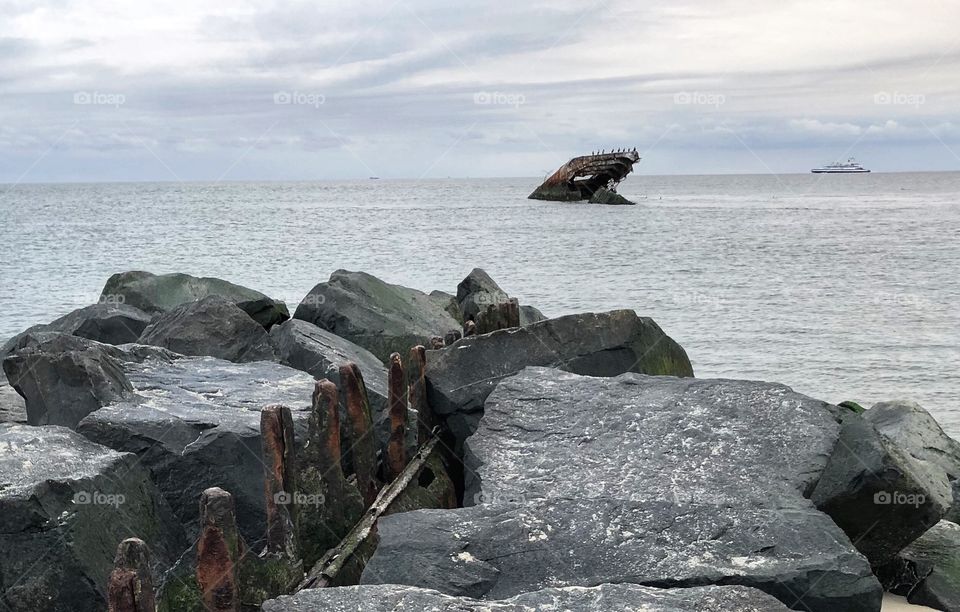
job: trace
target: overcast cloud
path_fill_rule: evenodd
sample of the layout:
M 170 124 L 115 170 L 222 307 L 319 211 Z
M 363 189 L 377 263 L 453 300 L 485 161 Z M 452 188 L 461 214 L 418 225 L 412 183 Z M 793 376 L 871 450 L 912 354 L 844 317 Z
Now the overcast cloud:
M 391 0 L 362 3 L 302 3 L 68 0 L 35 2 L 0 0 L 0 181 L 231 180 L 540 175 L 574 155 L 599 148 L 636 146 L 643 156 L 639 173 L 798 172 L 852 154 L 875 170 L 960 170 L 960 4 L 954 0 L 749 2 L 741 0 L 635 2 L 626 0 L 501 2 Z

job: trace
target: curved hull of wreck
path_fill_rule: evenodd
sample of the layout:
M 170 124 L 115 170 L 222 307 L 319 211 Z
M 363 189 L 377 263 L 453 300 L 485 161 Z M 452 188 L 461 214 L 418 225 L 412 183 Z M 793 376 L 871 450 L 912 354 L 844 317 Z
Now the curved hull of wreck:
M 598 190 L 614 188 L 632 171 L 632 166 L 640 160 L 636 149 L 612 153 L 607 153 L 577 157 L 570 160 L 549 177 L 532 193 L 528 197 L 532 199 L 559 201 L 574 201 L 589 200 Z

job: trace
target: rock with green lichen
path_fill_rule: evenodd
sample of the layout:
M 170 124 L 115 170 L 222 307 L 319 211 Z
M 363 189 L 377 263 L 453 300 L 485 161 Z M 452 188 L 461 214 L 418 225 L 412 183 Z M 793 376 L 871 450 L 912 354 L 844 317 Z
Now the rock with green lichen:
M 394 351 L 406 356 L 410 348 L 418 344 L 429 345 L 430 337 L 442 334 L 451 329 L 460 329 L 460 323 L 450 312 L 450 296 L 442 293 L 429 294 L 413 289 L 387 283 L 367 273 L 336 270 L 329 280 L 314 287 L 298 306 L 293 318 L 307 321 L 365 348 L 385 362 Z

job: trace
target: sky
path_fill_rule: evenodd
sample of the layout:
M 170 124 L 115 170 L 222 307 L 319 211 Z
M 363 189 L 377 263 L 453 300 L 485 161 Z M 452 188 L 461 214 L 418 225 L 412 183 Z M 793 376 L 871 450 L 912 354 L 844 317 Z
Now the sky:
M 620 0 L 436 1 L 301 2 L 225 1 L 0 0 L 0 182 L 323 180 L 390 178 L 542 176 L 576 155 L 600 149 L 636 147 L 643 159 L 634 171 L 645 174 L 789 173 L 853 156 L 875 171 L 960 170 L 960 3 L 955 0 L 653 1 Z

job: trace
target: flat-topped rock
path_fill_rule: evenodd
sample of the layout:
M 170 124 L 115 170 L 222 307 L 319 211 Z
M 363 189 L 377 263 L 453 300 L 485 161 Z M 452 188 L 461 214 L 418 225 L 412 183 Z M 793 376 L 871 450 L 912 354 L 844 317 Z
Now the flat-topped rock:
M 158 574 L 170 566 L 187 543 L 182 529 L 136 456 L 100 446 L 65 428 L 0 424 L 0 551 L 0 599 L 9 609 L 48 612 L 100 612 L 106 608 L 106 587 L 118 543 L 134 534 L 146 541 L 150 548 L 154 569 Z
M 317 610 L 332 612 L 393 612 L 397 610 L 445 610 L 463 612 L 530 612 L 534 610 L 609 612 L 639 611 L 656 612 L 787 612 L 787 608 L 771 597 L 754 589 L 735 586 L 674 589 L 659 589 L 626 584 L 603 584 L 588 588 L 552 588 L 526 593 L 501 601 L 490 601 L 450 596 L 431 590 L 399 585 L 368 585 L 309 590 L 265 602 L 263 612 L 313 612 Z
M 379 524 L 380 546 L 365 570 L 362 582 L 407 584 L 465 596 L 499 599 L 544 587 L 589 586 L 606 582 L 667 586 L 738 584 L 763 590 L 793 609 L 877 611 L 882 591 L 867 562 L 839 527 L 806 498 L 818 483 L 841 433 L 838 409 L 771 383 L 650 376 L 630 373 L 610 378 L 587 377 L 548 368 L 527 368 L 500 383 L 486 401 L 485 415 L 465 448 L 466 503 L 478 505 L 454 511 L 422 511 L 384 518 Z
M 277 357 L 269 336 L 263 327 L 232 302 L 218 295 L 211 295 L 192 302 L 186 303 L 158 316 L 144 331 L 139 339 L 139 343 L 163 347 L 180 354 L 192 356 L 210 356 L 235 362 L 276 361 Z
M 285 303 L 272 299 L 260 292 L 216 278 L 198 277 L 180 273 L 157 275 L 142 271 L 131 271 L 115 274 L 109 278 L 102 290 L 101 302 L 119 302 L 136 307 L 151 314 L 169 311 L 181 305 L 213 295 L 222 297 L 234 303 L 266 329 L 289 318 L 289 313 Z
M 664 333 L 652 319 L 638 316 L 630 309 L 609 312 L 570 315 L 543 321 L 517 329 L 502 330 L 478 336 L 467 337 L 444 349 L 427 352 L 428 399 L 435 413 L 446 420 L 447 426 L 460 441 L 473 432 L 482 413 L 484 401 L 499 381 L 529 366 L 553 367 L 574 373 L 595 376 L 614 376 L 628 371 L 658 375 L 693 376 L 692 366 L 683 348 Z
M 263 537 L 265 521 L 264 484 L 260 429 L 260 410 L 266 405 L 278 403 L 291 408 L 299 440 L 304 439 L 314 380 L 310 375 L 274 363 L 264 362 L 237 364 L 209 357 L 193 358 L 178 357 L 168 360 L 153 358 L 139 362 L 123 362 L 123 370 L 134 391 L 132 395 L 93 412 L 80 423 L 77 430 L 90 439 L 114 449 L 136 453 L 143 464 L 151 470 L 159 487 L 181 521 L 191 529 L 196 529 L 197 501 L 203 489 L 218 486 L 231 492 L 235 500 L 240 531 L 250 543 L 258 541 Z
M 297 307 L 294 318 L 307 321 L 363 347 L 385 362 L 394 351 L 406 356 L 411 347 L 418 345 L 429 346 L 431 337 L 441 335 L 452 329 L 459 329 L 461 324 L 451 313 L 451 297 L 441 293 L 430 294 L 385 282 L 367 273 L 336 270 L 329 280 L 314 287 Z

